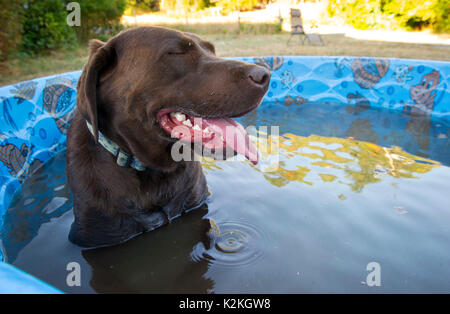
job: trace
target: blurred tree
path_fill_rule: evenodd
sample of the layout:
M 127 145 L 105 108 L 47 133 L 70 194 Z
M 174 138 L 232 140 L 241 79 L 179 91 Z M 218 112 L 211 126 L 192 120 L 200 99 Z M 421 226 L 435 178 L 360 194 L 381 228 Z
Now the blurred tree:
M 138 9 L 144 11 L 158 11 L 160 2 L 159 0 L 127 0 L 127 5 L 131 8 Z
M 394 16 L 399 22 L 403 26 L 411 29 L 415 29 L 430 25 L 434 21 L 435 13 L 432 8 L 436 0 L 427 0 L 419 2 L 414 0 L 381 0 L 380 5 L 383 13 Z
M 450 33 L 450 0 L 437 0 L 433 7 L 432 8 L 435 13 L 435 15 L 433 25 L 433 29 L 437 32 L 443 32 Z
M 120 19 L 125 10 L 127 4 L 127 0 L 98 0 L 94 1 L 88 0 L 77 0 L 81 8 L 81 26 L 75 28 L 79 41 L 84 42 L 93 37 L 99 38 L 104 40 L 121 29 Z M 65 0 L 66 2 L 70 2 L 70 0 Z
M 239 10 L 249 10 L 256 6 L 257 4 L 261 2 L 265 2 L 266 1 L 252 0 L 218 0 L 217 2 L 217 6 L 221 6 L 222 7 L 224 12 L 226 13 Z
M 342 17 L 347 23 L 359 29 L 370 29 L 379 26 L 380 17 L 386 20 L 395 20 L 401 26 L 408 29 L 420 29 L 424 27 L 431 26 L 437 31 L 450 31 L 450 0 L 426 0 L 422 1 L 410 0 L 328 0 L 328 12 L 331 17 L 336 16 Z
M 176 11 L 177 9 L 181 11 L 199 11 L 204 9 L 213 5 L 211 0 L 160 0 L 160 4 L 159 6 L 161 10 L 166 11 Z
M 0 0 L 0 60 L 5 60 L 8 56 L 8 55 L 16 50 L 20 43 L 22 30 L 23 28 L 22 23 L 23 5 L 22 1 Z
M 67 4 L 72 0 L 0 0 L 0 59 L 5 59 L 7 55 L 20 47 L 20 50 L 27 54 L 33 54 L 45 52 L 51 49 L 63 48 L 70 48 L 76 45 L 78 41 L 85 42 L 90 38 L 95 37 L 105 40 L 121 29 L 120 20 L 127 4 L 127 0 L 99 0 L 95 1 L 85 0 L 78 0 L 81 10 L 81 26 L 70 27 L 67 23 Z M 150 3 L 149 0 L 140 0 L 144 3 Z
M 21 48 L 25 53 L 30 54 L 40 53 L 50 49 L 59 48 L 65 46 L 73 46 L 76 42 L 76 37 L 74 31 L 67 25 L 66 21 L 67 13 L 65 3 L 59 0 L 29 0 L 24 1 L 22 37 Z
M 328 5 L 328 13 L 332 16 L 339 16 L 344 18 L 345 22 L 353 26 L 358 29 L 369 29 L 375 26 L 375 16 L 380 13 L 380 0 L 329 0 Z

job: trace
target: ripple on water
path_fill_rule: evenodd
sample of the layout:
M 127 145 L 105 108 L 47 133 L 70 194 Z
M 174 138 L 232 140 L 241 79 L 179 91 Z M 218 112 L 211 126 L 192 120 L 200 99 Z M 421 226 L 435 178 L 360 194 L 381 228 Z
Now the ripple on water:
M 211 220 L 212 229 L 210 233 L 211 239 L 210 248 L 206 249 L 202 243 L 198 243 L 192 251 L 191 256 L 194 261 L 207 260 L 211 265 L 215 265 L 221 267 L 241 267 L 256 263 L 258 260 L 262 259 L 265 253 L 268 242 L 267 234 L 257 226 L 247 221 L 229 221 L 217 224 Z

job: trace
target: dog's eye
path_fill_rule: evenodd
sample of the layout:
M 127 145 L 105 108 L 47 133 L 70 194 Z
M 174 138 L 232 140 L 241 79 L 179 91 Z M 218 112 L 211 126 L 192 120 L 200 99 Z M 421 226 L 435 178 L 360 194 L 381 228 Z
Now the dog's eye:
M 194 46 L 194 43 L 190 41 L 188 42 L 184 42 L 186 43 L 182 44 L 182 47 L 176 48 L 168 52 L 169 55 L 182 55 L 188 53 L 190 49 Z

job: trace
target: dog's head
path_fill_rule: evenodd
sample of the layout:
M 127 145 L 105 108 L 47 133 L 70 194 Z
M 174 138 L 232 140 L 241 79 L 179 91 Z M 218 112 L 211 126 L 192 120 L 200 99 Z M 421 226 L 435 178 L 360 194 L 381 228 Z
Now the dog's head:
M 90 56 L 80 79 L 78 89 L 78 110 L 93 127 L 94 134 L 97 138 L 99 130 L 148 166 L 170 167 L 171 163 L 167 159 L 172 144 L 177 140 L 191 143 L 200 141 L 204 146 L 213 150 L 230 146 L 237 153 L 241 153 L 254 162 L 257 155 L 243 127 L 230 118 L 244 115 L 258 106 L 267 90 L 270 78 L 270 71 L 260 66 L 216 57 L 214 46 L 193 34 L 157 27 L 139 27 L 122 32 L 105 43 L 95 40 L 90 43 Z

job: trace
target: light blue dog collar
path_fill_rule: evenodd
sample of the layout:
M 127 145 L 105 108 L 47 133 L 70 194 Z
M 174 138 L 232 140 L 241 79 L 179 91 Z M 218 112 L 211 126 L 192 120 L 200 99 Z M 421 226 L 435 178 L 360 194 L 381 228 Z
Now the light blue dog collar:
M 135 157 L 123 151 L 119 146 L 119 145 L 109 139 L 105 136 L 99 131 L 98 134 L 98 142 L 108 151 L 115 156 L 117 164 L 122 167 L 130 167 L 135 169 L 139 171 L 145 171 L 146 167 Z M 94 133 L 92 129 L 92 125 L 87 121 L 86 122 L 87 126 L 91 134 L 94 135 Z

